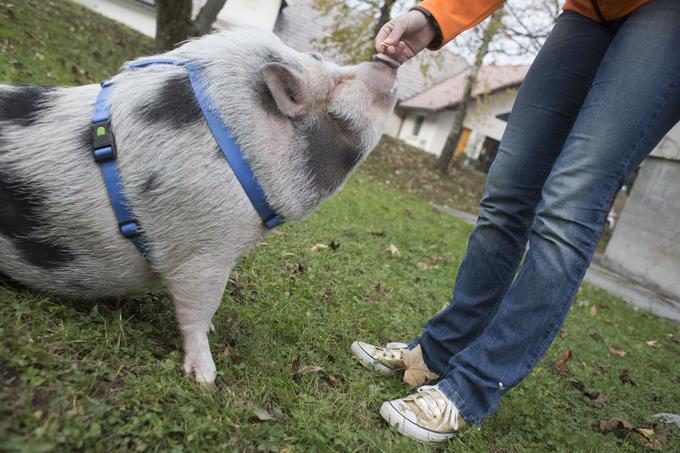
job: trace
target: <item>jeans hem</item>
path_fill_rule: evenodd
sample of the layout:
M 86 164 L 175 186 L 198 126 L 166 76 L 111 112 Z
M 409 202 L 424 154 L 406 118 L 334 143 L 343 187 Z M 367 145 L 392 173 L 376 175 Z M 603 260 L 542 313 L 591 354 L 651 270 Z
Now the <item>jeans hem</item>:
M 478 417 L 472 414 L 468 406 L 465 401 L 454 388 L 452 384 L 445 379 L 443 379 L 436 385 L 449 400 L 452 401 L 466 422 L 475 425 L 481 425 L 484 417 Z

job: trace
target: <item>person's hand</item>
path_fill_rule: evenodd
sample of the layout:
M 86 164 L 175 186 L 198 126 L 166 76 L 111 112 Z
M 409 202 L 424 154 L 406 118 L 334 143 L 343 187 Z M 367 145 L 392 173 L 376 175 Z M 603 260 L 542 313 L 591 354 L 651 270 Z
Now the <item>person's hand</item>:
M 397 61 L 401 64 L 413 57 L 429 45 L 436 36 L 436 31 L 424 14 L 416 10 L 413 10 L 400 15 L 386 23 L 381 29 L 375 40 L 376 50 L 380 53 L 384 54 Z

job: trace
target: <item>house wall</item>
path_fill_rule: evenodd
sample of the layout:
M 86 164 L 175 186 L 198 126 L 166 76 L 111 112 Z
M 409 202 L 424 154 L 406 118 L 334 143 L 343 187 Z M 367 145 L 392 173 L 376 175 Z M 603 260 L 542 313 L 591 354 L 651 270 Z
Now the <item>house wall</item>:
M 401 126 L 403 122 L 403 118 L 395 111 L 393 111 L 388 118 L 386 128 L 384 133 L 392 137 L 398 138 Z
M 516 94 L 516 89 L 508 89 L 484 97 L 480 100 L 471 101 L 463 126 L 471 130 L 470 138 L 466 147 L 466 155 L 473 159 L 478 159 L 481 150 L 485 136 L 500 141 L 506 126 L 506 122 L 498 119 L 496 115 L 506 113 L 511 110 Z M 444 110 L 437 112 L 431 112 L 412 110 L 407 110 L 398 137 L 411 145 L 437 155 L 440 155 L 453 124 L 456 114 L 456 110 Z M 418 136 L 412 134 L 416 118 L 420 115 L 426 116 Z M 393 134 L 391 129 L 389 135 L 398 136 Z
M 505 121 L 496 118 L 497 115 L 507 113 L 511 111 L 517 93 L 516 89 L 508 89 L 480 98 L 482 99 L 472 101 L 468 109 L 465 121 L 464 126 L 472 131 L 470 138 L 466 147 L 465 154 L 472 159 L 478 159 L 480 154 L 485 137 L 500 141 L 507 125 Z
M 156 22 L 154 9 L 131 0 L 73 0 L 76 2 L 109 18 L 124 24 L 133 29 L 149 37 L 155 37 L 156 31 Z
M 433 154 L 439 155 L 445 143 L 448 134 L 453 124 L 456 112 L 451 110 L 436 112 L 417 111 L 409 110 L 405 115 L 398 138 L 413 146 L 418 147 Z M 418 116 L 423 116 L 424 120 L 418 135 L 413 135 L 414 127 Z
M 660 142 L 651 156 L 646 159 L 641 168 L 619 220 L 605 251 L 603 263 L 612 269 L 628 275 L 680 301 L 680 242 L 677 237 L 680 214 L 680 148 L 680 123 Z
M 273 31 L 277 19 L 281 4 L 281 0 L 228 0 L 224 7 L 218 15 L 218 19 L 227 23 L 253 26 L 266 31 Z

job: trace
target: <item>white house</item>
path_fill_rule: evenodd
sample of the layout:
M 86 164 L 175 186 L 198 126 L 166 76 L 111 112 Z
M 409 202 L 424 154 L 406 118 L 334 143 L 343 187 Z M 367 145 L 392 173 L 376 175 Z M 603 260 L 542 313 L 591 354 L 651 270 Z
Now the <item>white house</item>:
M 155 0 L 73 0 L 105 16 L 125 24 L 139 32 L 153 38 L 156 32 L 155 5 Z M 279 13 L 286 5 L 286 0 L 228 0 L 218 15 L 214 28 L 223 28 L 230 24 L 249 25 L 269 31 L 273 30 Z M 194 15 L 203 5 L 206 0 L 193 0 Z
M 473 98 L 468 108 L 461 138 L 456 148 L 456 154 L 459 158 L 464 152 L 469 158 L 478 160 L 480 169 L 485 170 L 494 158 L 516 95 L 516 90 L 526 74 L 529 66 L 503 66 L 489 65 L 481 68 L 472 94 Z M 399 104 L 397 110 L 403 118 L 400 129 L 394 136 L 438 156 L 442 151 L 457 114 L 457 109 L 463 98 L 468 72 L 464 71 Z

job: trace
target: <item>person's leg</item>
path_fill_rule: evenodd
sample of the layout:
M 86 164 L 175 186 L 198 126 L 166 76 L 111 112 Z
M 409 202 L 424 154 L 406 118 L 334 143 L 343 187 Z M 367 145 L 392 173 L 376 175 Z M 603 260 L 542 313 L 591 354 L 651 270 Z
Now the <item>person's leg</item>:
M 525 377 L 544 353 L 562 324 L 591 259 L 603 226 L 604 216 L 611 199 L 626 177 L 651 151 L 672 126 L 680 120 L 680 2 L 673 0 L 653 0 L 631 14 L 621 26 L 609 47 L 562 151 L 545 183 L 529 242 L 529 251 L 518 277 L 500 303 L 497 312 L 479 337 L 450 359 L 448 371 L 438 386 L 456 405 L 467 421 L 478 423 L 497 410 L 501 396 Z
M 447 370 L 449 358 L 468 345 L 484 328 L 493 314 L 496 306 L 506 292 L 517 270 L 526 245 L 543 184 L 555 160 L 561 151 L 606 50 L 614 34 L 613 30 L 573 12 L 562 14 L 531 67 L 521 86 L 500 145 L 498 154 L 490 170 L 477 224 L 469 240 L 467 252 L 458 272 L 452 300 L 449 306 L 426 323 L 421 336 L 415 339 L 409 346 L 420 344 L 426 363 L 431 370 L 440 374 Z

